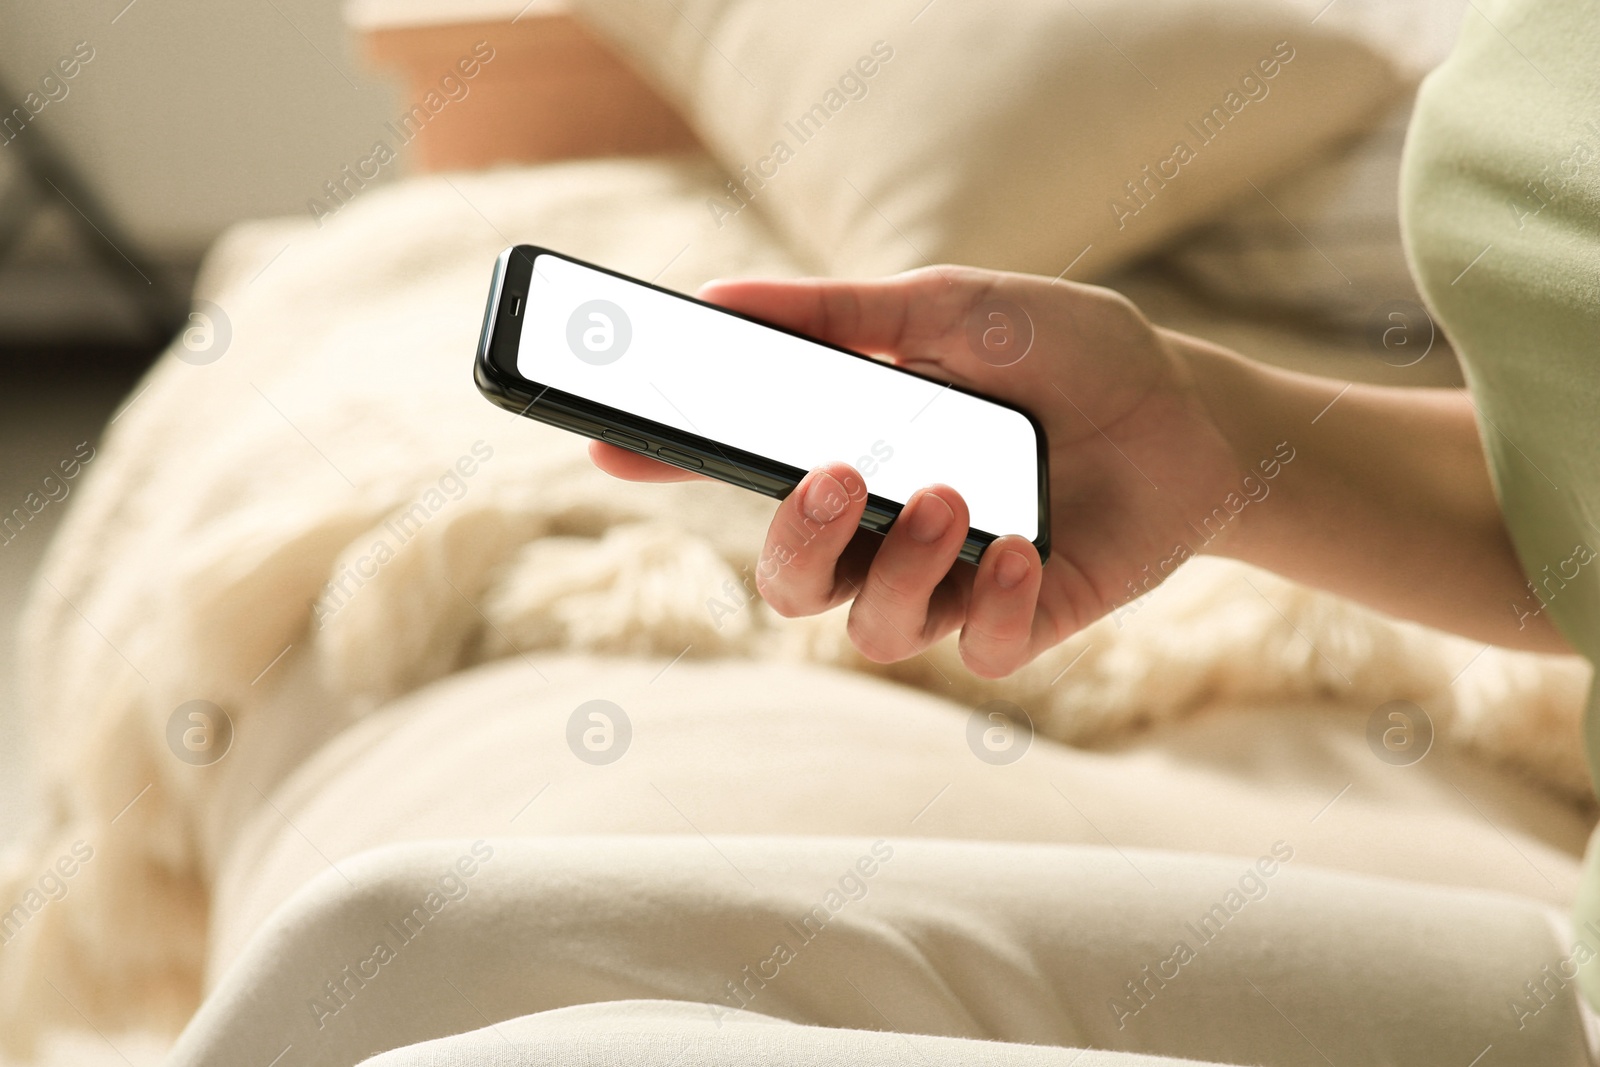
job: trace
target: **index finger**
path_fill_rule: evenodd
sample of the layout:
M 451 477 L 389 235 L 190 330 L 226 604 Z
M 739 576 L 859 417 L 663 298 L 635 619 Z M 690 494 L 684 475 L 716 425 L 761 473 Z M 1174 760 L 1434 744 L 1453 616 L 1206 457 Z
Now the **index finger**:
M 705 475 L 680 468 L 640 453 L 601 441 L 591 440 L 588 447 L 591 461 L 602 471 L 620 479 L 639 482 L 674 482 L 707 478 Z

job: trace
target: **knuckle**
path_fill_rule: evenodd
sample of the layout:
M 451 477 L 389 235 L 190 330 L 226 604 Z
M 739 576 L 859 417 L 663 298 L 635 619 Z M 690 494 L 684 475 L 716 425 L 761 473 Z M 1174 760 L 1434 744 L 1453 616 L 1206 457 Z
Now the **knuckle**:
M 944 262 L 923 266 L 904 273 L 907 280 L 928 290 L 937 291 L 948 289 L 953 285 L 964 288 L 976 288 L 986 286 L 997 276 L 995 272 L 970 265 Z
M 1105 321 L 1117 337 L 1125 339 L 1130 343 L 1142 339 L 1153 331 L 1153 326 L 1138 305 L 1123 293 L 1110 289 L 1096 288 L 1092 299 L 1098 303 Z
M 1030 612 L 1026 615 L 1019 614 L 998 618 L 981 618 L 969 627 L 972 640 L 993 647 L 1017 647 L 1025 645 L 1031 636 L 1033 620 Z
M 996 619 L 984 620 L 969 618 L 967 625 L 963 628 L 959 643 L 959 653 L 969 669 L 986 678 L 998 678 L 1011 674 L 1030 660 L 1029 647 L 1032 628 L 1032 618 Z
M 757 590 L 765 602 L 780 616 L 786 618 L 798 618 L 818 613 L 822 608 L 802 589 L 795 589 L 793 583 L 786 580 L 779 574 L 768 577 L 758 572 L 756 582 Z
M 998 680 L 1009 677 L 1021 664 L 1012 664 L 1002 665 L 996 662 L 989 662 L 977 663 L 969 662 L 967 667 L 982 678 L 990 680 Z
M 910 610 L 925 608 L 932 589 L 915 581 L 907 575 L 892 573 L 870 575 L 868 590 L 873 597 L 893 609 Z
M 851 610 L 847 623 L 847 634 L 853 646 L 866 658 L 875 663 L 893 663 L 915 654 L 917 650 L 902 638 L 892 632 L 886 636 L 881 621 L 873 622 L 864 618 L 860 610 L 861 602 L 859 597 Z
M 763 599 L 774 612 L 781 617 L 790 619 L 804 617 L 817 613 L 807 609 L 798 602 L 785 596 L 775 595 L 770 591 L 762 591 Z
M 990 680 L 1006 677 L 1023 665 L 1025 657 L 1021 650 L 1011 646 L 991 644 L 979 640 L 970 642 L 964 637 L 959 646 L 959 652 L 964 663 L 973 673 Z

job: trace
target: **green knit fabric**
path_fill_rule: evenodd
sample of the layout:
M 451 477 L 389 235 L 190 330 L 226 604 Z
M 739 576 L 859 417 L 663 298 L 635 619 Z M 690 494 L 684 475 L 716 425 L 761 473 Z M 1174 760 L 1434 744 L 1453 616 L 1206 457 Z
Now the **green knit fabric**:
M 1425 81 L 1408 141 L 1402 180 L 1402 208 L 1412 269 L 1434 313 L 1461 355 L 1508 528 L 1535 590 L 1507 612 L 1546 612 L 1579 653 L 1600 663 L 1600 4 L 1591 0 L 1477 0 L 1468 10 L 1451 59 Z M 1592 837 L 1577 905 L 1577 937 L 1600 952 L 1600 851 Z M 1600 783 L 1600 703 L 1591 689 L 1583 738 L 1592 776 Z M 1599 959 L 1579 968 L 1579 982 L 1591 1004 L 1600 1005 Z

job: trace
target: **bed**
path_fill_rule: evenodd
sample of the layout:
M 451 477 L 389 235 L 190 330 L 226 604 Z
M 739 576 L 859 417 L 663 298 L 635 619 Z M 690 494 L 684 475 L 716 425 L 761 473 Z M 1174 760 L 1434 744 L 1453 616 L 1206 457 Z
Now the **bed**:
M 1492 649 L 1395 620 L 1241 565 L 1206 557 L 1002 683 L 966 675 L 950 643 L 896 666 L 870 665 L 850 648 L 839 616 L 780 620 L 747 587 L 769 503 L 722 485 L 623 486 L 591 469 L 578 439 L 495 410 L 475 394 L 467 371 L 494 254 L 532 240 L 686 292 L 716 275 L 878 274 L 948 259 L 1117 284 L 1159 321 L 1285 364 L 1352 380 L 1455 385 L 1460 376 L 1405 276 L 1392 184 L 1410 91 L 1443 52 L 1462 6 L 1166 2 L 1133 19 L 1107 5 L 1011 4 L 1001 33 L 990 11 L 915 3 L 855 17 L 649 0 L 483 3 L 443 13 L 430 4 L 363 2 L 349 12 L 370 56 L 401 73 L 421 173 L 388 185 L 353 184 L 303 217 L 237 225 L 210 251 L 194 299 L 211 332 L 180 339 L 124 405 L 31 599 L 26 641 L 34 722 L 80 740 L 50 757 L 48 816 L 8 858 L 4 898 L 19 901 L 0 962 L 0 1028 L 15 1051 L 83 1062 L 106 1053 L 84 1025 L 156 1060 L 189 1024 L 172 1062 L 221 1062 L 204 1042 L 245 1033 L 263 1063 L 356 1063 L 453 1033 L 518 1022 L 552 1049 L 592 1033 L 638 1033 L 627 1062 L 651 1063 L 696 997 L 630 958 L 625 982 L 550 990 L 534 1012 L 457 972 L 461 1002 L 414 1031 L 417 1015 L 347 1027 L 348 1043 L 272 1036 L 328 1019 L 271 979 L 272 939 L 304 921 L 308 886 L 385 886 L 397 854 L 448 867 L 470 841 L 551 869 L 610 871 L 589 901 L 628 896 L 628 860 L 729 875 L 805 904 L 802 880 L 892 840 L 909 866 L 1020 864 L 1016 848 L 1076 848 L 1153 871 L 1180 853 L 1224 866 L 1291 840 L 1295 863 L 1382 885 L 1448 887 L 1478 926 L 1517 933 L 1492 942 L 1516 975 L 1571 951 L 1564 920 L 1595 811 L 1574 739 L 1588 672 L 1576 661 Z M 952 1023 L 934 1007 L 850 1014 L 767 999 L 735 1029 L 758 1058 L 765 1019 L 857 1035 L 853 1055 L 880 1056 L 874 1032 L 993 1042 L 996 1047 L 927 1046 L 924 1057 L 1005 1057 L 1004 1044 L 1119 1049 L 1103 1018 L 1067 1030 Z M 1215 99 L 1233 128 L 1162 183 L 1169 131 Z M 1551 1062 L 1586 1062 L 1585 1019 L 1564 1001 L 1541 1024 Z M 781 160 L 771 133 L 820 105 L 829 118 Z M 1263 1063 L 1321 1062 L 1289 1032 L 1263 1040 Z M 929 81 L 977 43 L 992 57 L 929 98 Z M 598 760 L 572 733 L 598 721 L 625 741 Z M 28 894 L 62 857 L 77 857 L 61 898 Z M 1017 758 L 988 759 L 973 730 L 1002 729 Z M 375 1008 L 376 996 L 322 1002 L 345 1021 Z M 1397 722 L 1427 741 L 1400 755 L 1384 740 Z M 638 920 L 654 932 L 686 920 L 668 907 Z M 275 997 L 300 1021 L 273 1028 Z M 1321 1035 L 1336 1055 L 1358 1034 Z

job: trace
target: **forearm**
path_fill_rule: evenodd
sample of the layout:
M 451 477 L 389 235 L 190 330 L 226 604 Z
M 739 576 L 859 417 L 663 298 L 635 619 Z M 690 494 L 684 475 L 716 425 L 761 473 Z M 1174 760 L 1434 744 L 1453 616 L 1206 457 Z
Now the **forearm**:
M 1270 494 L 1242 509 L 1207 549 L 1364 602 L 1385 612 L 1500 645 L 1545 651 L 1569 650 L 1531 596 L 1492 489 L 1469 395 L 1463 390 L 1380 387 L 1347 383 L 1268 368 L 1191 337 L 1164 333 L 1191 373 L 1193 385 L 1244 469 L 1250 470 L 1286 442 L 1295 456 L 1272 480 Z

